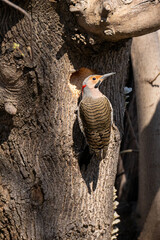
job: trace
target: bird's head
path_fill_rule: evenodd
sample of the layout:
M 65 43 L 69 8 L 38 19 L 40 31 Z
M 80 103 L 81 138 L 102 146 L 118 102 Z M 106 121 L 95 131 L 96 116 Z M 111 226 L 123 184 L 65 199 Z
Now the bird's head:
M 111 72 L 113 73 L 110 73 L 102 75 L 91 75 L 86 78 L 83 82 L 82 87 L 82 93 L 90 89 L 97 88 L 99 87 L 103 80 L 107 79 L 107 77 L 108 77 L 115 74 L 115 72 Z

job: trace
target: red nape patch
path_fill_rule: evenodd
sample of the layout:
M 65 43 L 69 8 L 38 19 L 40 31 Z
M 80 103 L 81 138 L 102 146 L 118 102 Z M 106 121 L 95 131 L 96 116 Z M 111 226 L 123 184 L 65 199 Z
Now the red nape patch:
M 86 86 L 87 85 L 83 85 L 82 88 L 82 93 L 83 91 L 83 90 Z

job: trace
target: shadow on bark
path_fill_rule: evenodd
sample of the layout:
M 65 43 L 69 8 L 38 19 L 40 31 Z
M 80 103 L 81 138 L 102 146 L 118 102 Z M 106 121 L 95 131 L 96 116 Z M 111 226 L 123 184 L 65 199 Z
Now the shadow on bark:
M 0 33 L 1 31 L 0 40 L 0 46 L 4 37 L 7 33 L 9 31 L 23 18 L 24 18 L 24 15 L 22 13 L 15 9 L 9 6 L 5 3 L 4 2 L 0 2 L 0 8 L 4 10 L 2 10 L 3 14 L 0 17 L 0 23 L 1 21 L 0 28 Z M 18 3 L 18 6 L 22 7 L 23 9 L 27 9 L 26 8 L 29 3 L 29 1 L 27 1 L 24 3 L 23 4 L 20 0 Z M 6 18 L 7 20 L 7 25 L 6 22 Z
M 127 177 L 127 181 L 122 192 L 122 196 L 120 198 L 120 204 L 118 207 L 118 213 L 121 217 L 121 223 L 119 227 L 120 231 L 118 239 L 121 240 L 137 240 L 140 232 L 142 230 L 144 236 L 147 232 L 151 233 L 156 234 L 155 228 L 152 232 L 152 226 L 156 226 L 157 222 L 155 216 L 155 209 L 157 209 L 158 203 L 155 199 L 156 199 L 160 185 L 160 178 L 158 172 L 159 167 L 159 163 L 154 163 L 155 154 L 160 156 L 160 149 L 159 145 L 160 141 L 154 141 L 160 134 L 159 130 L 160 108 L 160 101 L 156 108 L 152 118 L 141 134 L 141 141 L 144 143 L 143 148 L 146 150 L 143 150 L 144 155 L 143 158 L 143 166 L 138 170 L 140 171 L 139 176 L 136 177 L 137 171 L 136 166 L 138 163 L 136 159 L 138 156 L 131 155 L 124 158 L 124 171 Z M 140 177 L 140 182 L 144 181 L 143 182 L 139 194 L 139 198 L 141 194 L 140 202 L 141 206 L 136 210 L 137 206 L 137 197 L 138 187 L 137 180 L 138 182 Z M 134 145 L 133 140 L 129 135 L 128 140 L 124 145 L 124 149 L 127 149 L 127 142 L 130 142 L 129 148 L 135 148 L 135 143 Z M 145 213 L 145 218 L 143 218 L 143 224 L 140 229 L 137 225 L 138 222 L 141 222 L 142 217 L 141 212 Z M 135 114 L 132 118 L 134 125 L 133 125 L 137 134 Z M 134 108 L 130 110 L 135 113 L 135 105 L 133 105 Z M 142 151 L 142 146 L 140 146 L 140 151 Z M 141 179 L 142 175 L 143 171 L 143 179 Z M 155 168 L 158 168 L 156 173 Z M 158 239 L 157 237 L 153 239 Z
M 160 129 L 159 125 L 160 121 L 160 101 L 159 101 L 156 108 L 153 116 L 151 120 L 147 126 L 144 129 L 141 134 L 141 150 L 143 154 L 141 161 L 142 161 L 140 170 L 141 178 L 140 187 L 139 191 L 142 191 L 139 195 L 140 198 L 139 203 L 139 210 L 143 212 L 142 217 L 144 217 L 143 221 L 145 224 L 145 221 L 152 210 L 153 205 L 156 194 L 157 194 L 160 187 L 159 161 L 160 151 Z M 148 199 L 147 202 L 143 200 Z M 142 167 L 142 163 L 143 165 L 143 170 Z
M 85 139 L 79 127 L 78 118 L 76 118 L 76 119 L 73 126 L 73 139 L 74 145 L 73 143 L 73 148 L 77 156 L 79 167 L 81 174 L 86 184 L 88 189 L 88 193 L 91 194 L 91 192 L 96 190 L 98 180 L 99 172 L 99 166 L 100 160 L 97 159 L 94 155 L 94 153 L 91 153 L 89 149 L 89 147 L 86 143 Z
M 7 141 L 11 131 L 13 127 L 13 123 L 12 116 L 7 113 L 4 111 L 0 111 L 0 145 Z

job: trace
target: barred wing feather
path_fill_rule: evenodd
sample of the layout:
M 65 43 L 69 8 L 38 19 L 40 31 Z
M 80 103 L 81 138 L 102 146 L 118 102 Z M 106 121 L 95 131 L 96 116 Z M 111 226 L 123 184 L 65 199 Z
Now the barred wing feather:
M 88 143 L 91 149 L 96 150 L 104 149 L 108 147 L 110 136 L 112 121 L 112 108 L 110 103 L 108 99 L 105 96 L 100 98 L 95 99 L 90 97 L 84 97 L 80 103 L 79 110 L 79 115 L 81 122 L 81 126 L 80 127 L 85 136 Z

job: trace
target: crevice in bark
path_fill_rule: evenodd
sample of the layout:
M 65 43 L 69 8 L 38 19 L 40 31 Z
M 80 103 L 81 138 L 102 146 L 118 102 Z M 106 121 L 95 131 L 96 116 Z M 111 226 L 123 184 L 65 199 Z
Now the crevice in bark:
M 3 142 L 6 142 L 11 131 L 13 127 L 13 121 L 12 116 L 3 111 L 0 111 L 0 135 L 1 135 L 0 144 L 3 144 Z

